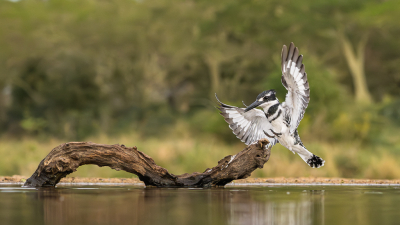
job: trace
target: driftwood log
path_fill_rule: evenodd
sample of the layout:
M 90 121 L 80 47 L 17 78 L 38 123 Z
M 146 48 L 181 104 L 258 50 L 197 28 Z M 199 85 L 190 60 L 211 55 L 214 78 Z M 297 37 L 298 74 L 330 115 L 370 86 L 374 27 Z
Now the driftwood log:
M 255 169 L 260 168 L 269 160 L 271 148 L 267 148 L 268 140 L 260 140 L 257 143 L 250 145 L 236 155 L 228 155 L 218 162 L 218 165 L 201 173 L 196 172 L 191 174 L 174 175 L 168 172 L 168 170 L 157 165 L 152 158 L 140 151 L 135 147 L 130 148 L 123 145 L 106 145 L 89 142 L 71 142 L 59 145 L 52 150 L 40 163 L 38 167 L 31 177 L 27 179 L 24 186 L 31 187 L 41 187 L 50 186 L 54 187 L 62 178 L 76 171 L 79 166 L 90 164 L 109 167 L 116 170 L 123 170 L 137 175 L 140 180 L 144 182 L 146 186 L 167 187 L 203 187 L 222 186 L 234 180 L 248 177 Z

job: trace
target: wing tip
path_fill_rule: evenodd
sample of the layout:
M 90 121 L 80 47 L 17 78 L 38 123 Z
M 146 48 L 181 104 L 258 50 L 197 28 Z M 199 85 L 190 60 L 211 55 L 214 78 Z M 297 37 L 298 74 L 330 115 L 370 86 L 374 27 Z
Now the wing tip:
M 216 99 L 218 102 L 220 107 L 221 106 L 225 108 L 234 108 L 234 106 L 231 106 L 221 102 L 217 96 L 216 92 L 215 95 Z
M 285 45 L 283 45 L 281 55 L 281 69 L 283 73 L 284 69 L 285 63 L 286 62 L 288 53 L 287 46 Z

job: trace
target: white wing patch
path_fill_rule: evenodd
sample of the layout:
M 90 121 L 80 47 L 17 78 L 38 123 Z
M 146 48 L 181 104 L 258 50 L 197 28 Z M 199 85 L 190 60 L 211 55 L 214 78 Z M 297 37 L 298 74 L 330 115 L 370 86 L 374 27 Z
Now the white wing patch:
M 300 122 L 304 115 L 306 109 L 308 105 L 310 98 L 310 93 L 309 86 L 307 78 L 307 74 L 305 72 L 305 68 L 302 62 L 303 56 L 299 54 L 298 48 L 291 43 L 288 50 L 284 44 L 282 51 L 282 59 L 281 64 L 282 72 L 282 76 L 281 80 L 283 85 L 288 91 L 285 100 L 286 115 L 285 116 L 286 121 L 289 123 L 290 132 L 292 135 L 297 128 Z
M 221 112 L 220 114 L 224 117 L 230 128 L 237 137 L 243 142 L 247 145 L 253 144 L 259 140 L 264 138 L 268 139 L 271 145 L 275 145 L 278 141 L 275 137 L 275 135 L 271 132 L 272 126 L 267 119 L 265 115 L 261 110 L 257 109 L 253 109 L 245 113 L 244 108 L 240 108 L 233 106 L 227 105 L 219 101 L 216 95 L 216 97 L 219 103 L 219 108 L 218 108 Z

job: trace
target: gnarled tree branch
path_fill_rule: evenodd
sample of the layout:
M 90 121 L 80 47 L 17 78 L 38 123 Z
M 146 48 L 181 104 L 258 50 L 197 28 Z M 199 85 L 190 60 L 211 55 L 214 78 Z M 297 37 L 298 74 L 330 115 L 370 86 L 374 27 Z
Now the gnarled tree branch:
M 217 165 L 211 169 L 207 169 L 202 173 L 197 172 L 190 174 L 174 175 L 168 172 L 168 170 L 157 165 L 152 158 L 141 152 L 135 147 L 130 148 L 123 145 L 106 145 L 89 142 L 71 142 L 59 145 L 52 150 L 40 163 L 38 167 L 31 177 L 27 179 L 24 185 L 33 187 L 54 186 L 64 177 L 73 172 L 80 166 L 88 164 L 92 164 L 100 166 L 107 166 L 116 170 L 123 170 L 134 174 L 138 176 L 140 180 L 144 182 L 146 186 L 169 187 L 199 187 L 222 186 L 236 179 L 248 178 L 255 169 L 260 168 L 269 160 L 271 148 L 266 148 L 268 140 L 261 140 L 256 143 L 249 146 L 234 156 L 229 155 L 220 160 Z

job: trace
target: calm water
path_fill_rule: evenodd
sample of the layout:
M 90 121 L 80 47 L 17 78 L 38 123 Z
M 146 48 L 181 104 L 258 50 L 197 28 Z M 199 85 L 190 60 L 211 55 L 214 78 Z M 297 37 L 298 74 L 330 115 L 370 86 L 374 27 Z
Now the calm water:
M 278 186 L 248 187 L 233 187 L 206 189 L 175 189 L 145 188 L 141 186 L 60 186 L 56 188 L 48 188 L 32 189 L 2 185 L 0 189 L 0 224 L 4 225 L 13 224 L 58 224 L 125 224 L 136 225 L 156 224 L 175 225 L 186 224 L 195 225 L 216 224 L 220 225 L 227 224 L 346 224 L 400 224 L 400 187 L 371 187 L 349 186 Z

